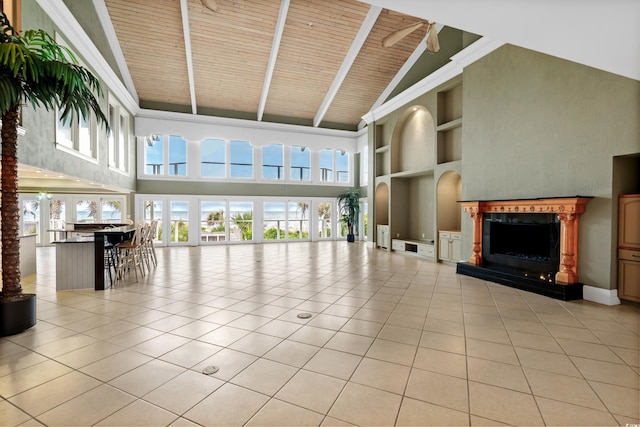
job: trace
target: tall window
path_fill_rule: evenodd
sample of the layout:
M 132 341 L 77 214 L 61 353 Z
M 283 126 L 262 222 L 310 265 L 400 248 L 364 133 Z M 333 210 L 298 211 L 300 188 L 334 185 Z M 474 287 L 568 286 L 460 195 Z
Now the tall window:
M 311 174 L 310 173 L 310 151 L 307 147 L 299 146 L 291 146 L 290 151 L 290 181 L 310 181 Z
M 349 154 L 344 151 L 337 150 L 336 153 L 336 181 L 342 183 L 347 183 L 350 181 L 349 164 Z
M 201 220 L 200 231 L 200 236 L 201 242 L 220 242 L 226 240 L 226 226 L 225 222 L 226 218 L 226 203 L 223 199 L 222 201 L 201 201 L 201 212 L 200 216 Z
M 145 173 L 149 175 L 164 175 L 164 137 L 161 135 L 153 135 L 153 137 L 147 138 L 145 146 Z
M 230 178 L 253 178 L 253 148 L 249 142 L 243 141 L 236 141 L 232 140 L 230 143 Z
M 230 241 L 253 241 L 253 202 L 229 202 L 230 226 Z
M 322 202 L 318 204 L 317 212 L 318 226 L 318 238 L 330 238 L 331 236 L 333 207 L 333 203 L 329 202 Z
M 208 177 L 225 178 L 225 167 L 226 154 L 225 156 L 226 145 L 224 140 L 214 139 L 206 139 L 201 142 L 201 177 Z
M 174 243 L 184 243 L 189 241 L 189 201 L 170 201 L 170 213 L 171 217 L 170 222 L 170 231 L 169 242 Z
M 97 130 L 98 128 L 96 119 L 93 113 L 83 119 L 82 114 L 74 114 L 62 120 L 62 110 L 56 109 L 56 133 L 55 137 L 56 143 L 56 148 L 71 154 L 91 160 L 95 163 L 98 158 L 98 139 Z M 56 41 L 63 46 L 68 46 L 65 40 L 56 33 Z
M 281 202 L 264 202 L 264 240 L 280 240 L 285 239 L 286 221 L 286 216 L 285 203 Z
M 280 180 L 284 179 L 283 145 L 279 144 L 273 144 L 262 148 L 262 179 L 269 179 Z
M 58 115 L 56 130 L 56 144 L 57 148 L 75 155 L 79 155 L 93 159 L 97 159 L 97 127 L 95 118 L 92 113 L 88 118 L 84 119 L 81 115 L 63 120 L 60 116 L 61 112 L 57 111 Z
M 325 182 L 333 182 L 333 150 L 329 149 L 325 149 L 320 152 L 320 181 Z
M 287 217 L 288 221 L 287 234 L 288 239 L 292 240 L 299 239 L 309 239 L 309 207 L 310 205 L 308 201 L 290 201 L 288 204 L 288 213 Z
M 99 219 L 98 216 L 98 204 L 96 200 L 77 200 L 76 203 L 76 211 L 75 220 L 78 222 L 94 222 Z
M 22 209 L 22 230 L 21 234 L 26 235 L 37 234 L 36 242 L 40 242 L 40 202 L 35 199 L 26 199 L 22 201 L 23 206 Z
M 162 231 L 163 233 L 162 223 L 163 225 L 162 219 L 163 201 L 159 200 L 143 200 L 143 218 L 148 224 L 155 220 L 158 221 L 158 226 L 155 237 L 154 241 L 159 242 L 163 241 Z
M 119 223 L 122 219 L 122 202 L 119 200 L 114 200 L 106 198 L 101 198 L 101 217 L 102 221 L 107 222 Z
M 168 163 L 169 167 L 168 174 L 171 176 L 186 176 L 187 172 L 187 156 L 186 141 L 181 137 L 173 135 L 169 137 L 169 161 Z
M 108 118 L 111 131 L 108 137 L 109 166 L 123 172 L 128 172 L 129 168 L 129 162 L 130 116 L 124 108 L 112 97 L 109 98 Z

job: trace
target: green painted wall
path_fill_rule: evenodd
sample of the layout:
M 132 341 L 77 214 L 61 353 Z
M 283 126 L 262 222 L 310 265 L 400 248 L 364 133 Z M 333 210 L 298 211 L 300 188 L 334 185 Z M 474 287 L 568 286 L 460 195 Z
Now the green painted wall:
M 526 198 L 584 195 L 593 197 L 580 221 L 579 274 L 581 282 L 587 285 L 609 289 L 616 288 L 615 232 L 611 231 L 616 229 L 613 202 L 613 156 L 640 153 L 640 82 L 514 46 L 506 45 L 466 68 L 463 75 L 463 198 L 468 200 Z M 463 218 L 466 256 L 470 255 L 470 218 Z
M 135 191 L 136 185 L 135 166 L 136 158 L 135 143 L 130 147 L 131 171 L 129 176 L 110 171 L 108 167 L 108 150 L 107 137 L 103 127 L 98 129 L 98 164 L 92 164 L 80 158 L 56 149 L 55 144 L 55 138 L 56 120 L 54 111 L 48 111 L 43 108 L 34 111 L 29 105 L 23 109 L 23 124 L 27 132 L 19 139 L 18 154 L 21 163 L 53 171 L 59 171 L 74 177 L 99 183 L 106 183 L 130 191 Z M 34 0 L 22 0 L 23 29 L 43 29 L 52 35 L 58 29 Z M 108 105 L 106 97 L 99 100 L 102 110 L 107 114 Z M 133 116 L 131 116 L 131 134 L 133 134 Z M 108 88 L 103 86 L 104 93 L 108 93 Z
M 83 29 L 100 52 L 111 68 L 121 81 L 123 81 L 120 71 L 101 24 L 92 1 L 62 0 L 69 9 Z

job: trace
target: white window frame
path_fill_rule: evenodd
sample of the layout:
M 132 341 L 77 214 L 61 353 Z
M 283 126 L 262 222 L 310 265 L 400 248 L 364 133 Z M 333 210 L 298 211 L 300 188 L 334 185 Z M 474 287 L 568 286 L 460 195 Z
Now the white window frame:
M 130 133 L 131 119 L 131 115 L 115 98 L 112 94 L 109 94 L 107 115 L 111 132 L 108 136 L 108 165 L 110 170 L 129 175 L 130 169 L 130 148 L 133 136 Z M 124 120 L 124 126 L 121 124 Z M 111 115 L 113 111 L 113 118 Z
M 260 175 L 261 179 L 265 181 L 278 182 L 285 181 L 286 176 L 285 153 L 285 145 L 280 143 L 273 143 L 268 145 L 262 146 L 260 150 L 262 155 L 260 160 Z M 273 146 L 277 146 L 281 147 L 281 165 L 265 165 L 264 157 L 264 150 Z M 264 170 L 265 166 L 276 167 L 280 167 L 280 177 L 272 178 L 266 178 Z
M 56 108 L 55 121 L 56 148 L 59 150 L 96 164 L 98 163 L 97 136 L 97 123 L 94 115 L 92 112 L 89 117 L 90 147 L 91 154 L 81 151 L 80 142 L 80 127 L 79 123 L 80 117 L 74 115 L 70 120 L 68 117 L 64 124 L 70 126 L 71 134 L 71 140 L 63 139 L 59 135 L 59 127 L 61 123 L 60 118 L 61 112 Z
M 70 123 L 71 133 L 71 141 L 67 140 L 63 140 L 59 134 L 59 128 L 61 116 L 61 111 L 56 107 L 55 116 L 55 146 L 59 150 L 83 159 L 97 165 L 99 160 L 98 147 L 98 142 L 97 121 L 93 112 L 90 113 L 88 119 L 89 123 L 90 143 L 89 141 L 90 153 L 81 151 L 80 142 L 80 126 L 79 121 L 81 118 L 80 114 L 74 113 L 64 121 L 65 125 Z M 57 31 L 55 37 L 57 43 L 73 52 L 75 54 L 66 41 Z M 85 66 L 81 61 L 78 61 L 80 65 Z

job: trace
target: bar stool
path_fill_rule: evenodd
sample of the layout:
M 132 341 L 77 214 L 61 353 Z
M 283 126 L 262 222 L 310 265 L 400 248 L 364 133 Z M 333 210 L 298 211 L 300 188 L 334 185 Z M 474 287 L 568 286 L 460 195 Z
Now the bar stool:
M 117 244 L 118 256 L 116 278 L 116 282 L 125 278 L 125 274 L 133 270 L 136 282 L 138 282 L 138 277 L 137 270 L 139 269 L 142 276 L 145 276 L 143 255 L 141 251 L 143 235 L 143 224 L 139 223 L 136 227 L 134 234 L 131 240 Z
M 104 241 L 104 268 L 108 273 L 110 285 L 113 286 L 114 284 L 114 280 L 117 275 L 117 248 L 112 242 Z
M 157 220 L 153 220 L 150 225 L 150 229 L 147 238 L 145 242 L 151 260 L 154 266 L 157 266 L 157 258 L 154 245 L 154 241 L 157 236 L 157 228 L 158 222 Z

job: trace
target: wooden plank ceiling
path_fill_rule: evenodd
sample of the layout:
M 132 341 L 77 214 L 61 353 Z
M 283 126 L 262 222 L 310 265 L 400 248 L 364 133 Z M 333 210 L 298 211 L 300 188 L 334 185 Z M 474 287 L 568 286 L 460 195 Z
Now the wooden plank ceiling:
M 268 120 L 312 125 L 372 5 L 353 0 L 290 0 L 270 83 L 264 104 L 264 117 L 259 117 L 260 101 L 262 97 L 282 0 L 216 0 L 217 10 L 213 11 L 204 6 L 202 0 L 187 0 L 188 21 L 191 44 L 185 43 L 180 0 L 104 0 L 141 104 L 160 106 L 170 110 L 193 112 L 187 61 L 191 56 L 193 64 L 193 83 L 197 113 Z M 426 35 L 426 25 L 389 48 L 383 48 L 381 41 L 387 35 L 419 19 L 386 10 L 382 10 L 327 109 L 317 124 L 321 127 L 355 128 Z

